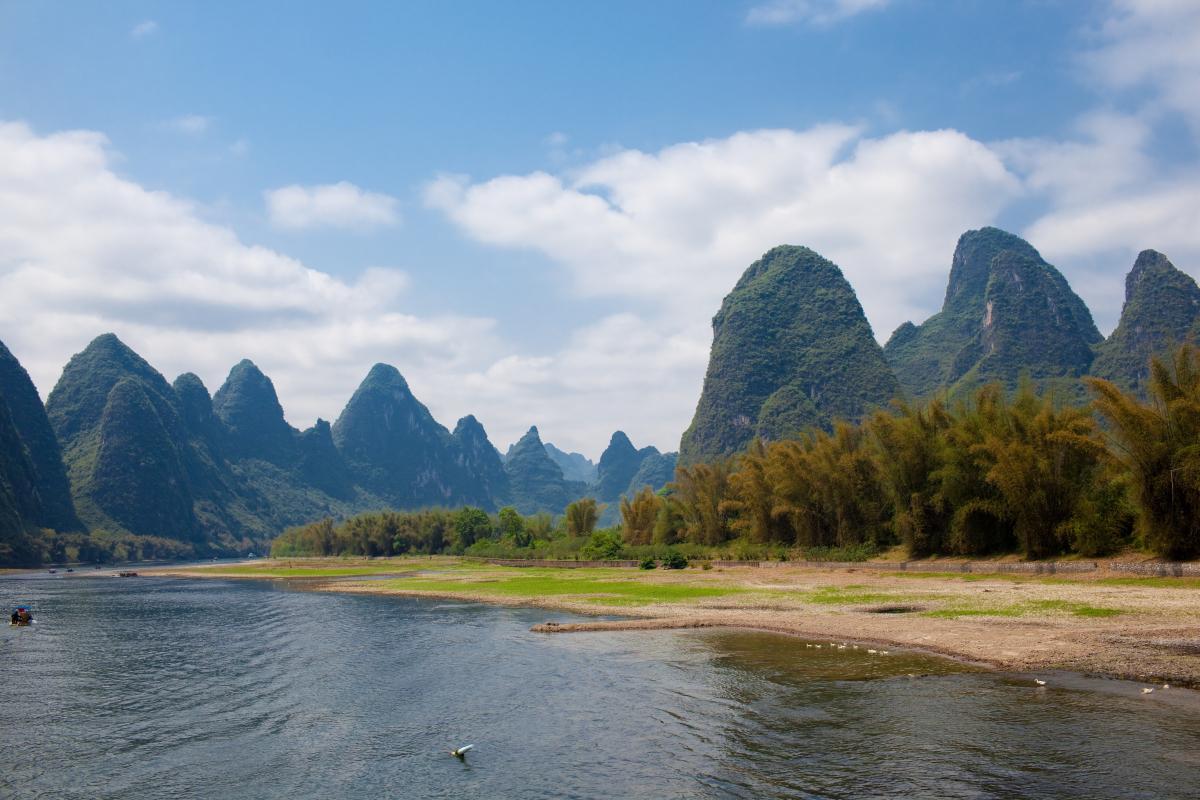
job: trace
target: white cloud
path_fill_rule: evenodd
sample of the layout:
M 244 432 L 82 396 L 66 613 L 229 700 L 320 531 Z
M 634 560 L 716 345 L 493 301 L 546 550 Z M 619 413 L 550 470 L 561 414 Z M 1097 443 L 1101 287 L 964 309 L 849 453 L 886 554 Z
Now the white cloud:
M 193 136 L 200 136 L 208 131 L 213 121 L 212 117 L 195 114 L 186 114 L 169 120 L 165 123 L 166 127 L 177 132 Z
M 386 194 L 365 191 L 351 183 L 343 181 L 335 184 L 311 186 L 292 185 L 264 192 L 270 221 L 276 227 L 294 230 L 323 227 L 363 230 L 396 225 L 400 220 L 396 199 Z
M 1097 33 L 1098 47 L 1084 55 L 1084 63 L 1104 89 L 1124 90 L 1142 87 L 1150 89 L 1157 104 L 1186 116 L 1195 128 L 1200 129 L 1200 4 L 1192 0 L 1111 0 L 1108 12 Z
M 747 12 L 747 23 L 763 25 L 784 25 L 796 23 L 806 23 L 820 26 L 834 23 L 867 11 L 882 9 L 889 4 L 891 0 L 771 0 L 754 6 Z
M 318 416 L 334 417 L 374 361 L 394 362 L 444 422 L 448 413 L 474 411 L 487 421 L 486 411 L 452 390 L 466 373 L 477 371 L 506 355 L 489 319 L 451 315 L 415 315 L 402 309 L 407 276 L 398 270 L 380 267 L 365 270 L 355 281 L 342 280 L 272 250 L 242 243 L 230 229 L 202 221 L 190 203 L 165 193 L 150 191 L 114 173 L 105 137 L 93 132 L 79 131 L 40 136 L 21 123 L 0 125 L 0 336 L 31 373 L 43 395 L 49 391 L 70 355 L 99 333 L 112 330 L 170 378 L 182 371 L 196 371 L 214 392 L 231 366 L 245 356 L 254 359 L 274 380 L 290 420 L 303 426 Z
M 229 147 L 229 151 L 231 155 L 240 158 L 244 157 L 250 153 L 250 144 L 248 140 L 244 138 L 240 138 L 234 142 Z
M 152 20 L 145 20 L 133 26 L 129 33 L 130 37 L 136 39 L 141 39 L 153 35 L 158 31 L 159 27 L 158 23 Z
M 838 263 L 857 290 L 878 335 L 885 338 L 898 323 L 922 313 L 930 297 L 941 295 L 950 251 L 962 230 L 988 223 L 1020 192 L 1019 183 L 993 151 L 956 131 L 902 132 L 873 140 L 851 126 L 825 125 L 802 131 L 772 130 L 740 133 L 726 139 L 679 144 L 653 154 L 630 150 L 592 162 L 568 177 L 538 172 L 473 183 L 461 176 L 443 176 L 426 187 L 426 203 L 440 209 L 473 238 L 494 245 L 538 250 L 565 267 L 584 295 L 620 297 L 642 303 L 678 321 L 680 330 L 710 317 L 742 271 L 768 248 L 781 243 L 807 244 Z

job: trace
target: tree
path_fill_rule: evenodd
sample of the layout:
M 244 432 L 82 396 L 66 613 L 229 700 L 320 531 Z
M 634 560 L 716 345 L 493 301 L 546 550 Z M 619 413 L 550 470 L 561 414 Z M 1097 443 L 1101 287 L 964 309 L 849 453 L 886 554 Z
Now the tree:
M 653 492 L 649 486 L 645 486 L 632 500 L 622 496 L 620 508 L 625 541 L 632 545 L 642 545 L 651 543 L 657 518 L 662 500 Z
M 610 560 L 618 558 L 621 554 L 622 544 L 620 537 L 616 532 L 609 530 L 602 530 L 591 533 L 581 552 L 585 559 L 603 560 Z
M 458 547 L 465 549 L 475 542 L 483 539 L 490 538 L 492 531 L 491 521 L 486 512 L 481 509 L 467 506 L 459 510 L 455 517 L 455 530 Z
M 729 518 L 732 511 L 727 504 L 731 466 L 727 459 L 708 464 L 702 463 L 686 467 L 677 467 L 675 480 L 671 485 L 673 496 L 684 525 L 685 536 L 688 540 L 699 544 L 714 545 L 721 544 L 730 538 Z
M 1158 554 L 1170 558 L 1192 558 L 1200 553 L 1200 350 L 1189 344 L 1177 350 L 1170 366 L 1157 359 L 1151 361 L 1150 402 L 1142 403 L 1135 396 L 1124 393 L 1107 380 L 1088 379 L 1089 386 L 1096 395 L 1095 406 L 1109 423 L 1112 446 L 1129 477 L 1131 498 L 1137 514 L 1137 527 L 1144 541 Z
M 500 509 L 498 516 L 498 528 L 501 539 L 510 540 L 516 547 L 525 547 L 532 543 L 532 537 L 527 527 L 524 519 L 514 507 L 508 506 Z
M 602 508 L 594 498 L 583 498 L 568 505 L 565 511 L 565 517 L 568 534 L 572 536 L 583 536 L 591 534 L 597 524 Z

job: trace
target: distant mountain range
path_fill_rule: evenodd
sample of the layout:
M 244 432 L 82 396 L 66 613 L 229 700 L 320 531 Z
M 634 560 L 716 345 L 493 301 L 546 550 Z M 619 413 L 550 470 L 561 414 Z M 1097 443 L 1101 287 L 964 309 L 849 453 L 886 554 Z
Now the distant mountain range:
M 197 554 L 243 551 L 258 547 L 287 527 L 327 516 L 342 518 L 368 509 L 477 506 L 490 510 L 513 504 L 523 513 L 561 513 L 574 498 L 601 494 L 614 500 L 643 486 L 630 484 L 637 475 L 657 489 L 672 477 L 674 460 L 649 447 L 636 452 L 620 431 L 612 439 L 627 446 L 606 454 L 598 467 L 578 454 L 567 454 L 542 444 L 534 427 L 502 458 L 475 417 L 463 417 L 452 432 L 437 422 L 394 367 L 379 363 L 371 369 L 333 425 L 321 420 L 303 432 L 288 425 L 271 380 L 248 359 L 236 364 L 214 396 L 194 374 L 185 373 L 171 383 L 114 335 L 105 333 L 69 361 L 44 407 L 25 369 L 0 343 L 0 563 L 22 563 L 29 549 L 28 533 L 41 529 L 163 537 L 190 543 Z M 571 466 L 569 478 L 554 457 Z
M 617 522 L 620 499 L 648 485 L 657 490 L 674 476 L 677 454 L 636 447 L 622 431 L 615 432 L 598 463 L 543 442 L 534 426 L 502 457 L 474 416 L 463 417 L 452 432 L 435 420 L 394 366 L 375 364 L 332 426 L 322 419 L 303 432 L 288 425 L 271 380 L 248 360 L 236 365 L 214 396 L 194 374 L 184 373 L 172 383 L 112 334 L 104 334 L 70 360 L 44 406 L 19 361 L 0 343 L 0 563 L 19 563 L 28 558 L 31 533 L 41 530 L 161 536 L 190 544 L 197 555 L 254 549 L 289 525 L 376 509 L 475 505 L 492 511 L 511 504 L 523 513 L 561 513 L 572 500 L 589 495 L 606 504 L 601 523 Z M 881 349 L 855 295 L 838 267 L 806 247 L 776 246 L 748 268 L 713 319 L 714 342 L 696 416 L 682 438 L 678 460 L 683 464 L 735 454 L 756 436 L 777 440 L 841 418 L 854 420 L 898 397 L 960 396 L 985 382 L 998 382 L 1010 388 L 1025 378 L 1072 401 L 1085 398 L 1079 378 L 1092 373 L 1135 391 L 1145 391 L 1149 358 L 1200 335 L 1200 288 L 1161 253 L 1141 252 L 1128 276 L 1121 322 L 1107 340 L 1100 337 L 1087 308 L 1060 273 L 1024 240 L 992 227 L 963 234 L 954 253 L 943 309 L 920 325 L 904 323 Z
M 736 453 L 755 437 L 774 439 L 793 436 L 811 426 L 829 428 L 835 419 L 855 420 L 898 397 L 921 400 L 937 396 L 959 398 L 985 383 L 998 383 L 1012 390 L 1023 379 L 1068 401 L 1083 401 L 1088 396 L 1080 379 L 1085 374 L 1105 378 L 1128 390 L 1145 393 L 1150 359 L 1200 335 L 1200 287 L 1158 251 L 1140 253 L 1127 279 L 1125 301 L 1119 325 L 1106 340 L 1100 335 L 1085 304 L 1071 289 L 1065 277 L 1024 240 L 994 227 L 963 233 L 954 252 L 943 308 L 919 326 L 909 322 L 899 326 L 882 349 L 877 345 L 854 292 L 836 266 L 805 247 L 775 247 L 747 269 L 713 320 L 714 340 L 703 390 L 693 421 L 681 440 L 680 461 L 686 464 Z

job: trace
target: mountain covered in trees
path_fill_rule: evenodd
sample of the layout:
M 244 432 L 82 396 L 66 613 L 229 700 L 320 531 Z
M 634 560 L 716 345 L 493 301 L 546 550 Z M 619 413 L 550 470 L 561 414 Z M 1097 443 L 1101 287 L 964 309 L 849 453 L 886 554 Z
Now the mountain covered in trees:
M 998 383 L 1011 388 L 1025 375 L 1039 385 L 1063 379 L 1077 379 L 1087 373 L 1094 356 L 1093 348 L 1103 340 L 1084 302 L 1072 291 L 1064 276 L 1024 240 L 993 227 L 963 233 L 954 253 L 943 309 L 920 326 L 907 322 L 895 331 L 883 350 L 905 393 L 912 398 L 924 398 L 940 393 L 959 394 L 989 383 Z
M 979 387 L 996 383 L 1011 393 L 1024 381 L 1067 402 L 1084 402 L 1090 397 L 1081 378 L 1092 374 L 1145 395 L 1151 356 L 1166 356 L 1175 345 L 1196 341 L 1200 333 L 1200 287 L 1158 251 L 1142 251 L 1129 274 L 1120 324 L 1107 340 L 1100 335 L 1084 302 L 1073 292 L 1064 276 L 1023 239 L 994 227 L 964 232 L 956 245 L 942 309 L 920 325 L 908 322 L 897 328 L 880 354 L 853 291 L 835 266 L 807 248 L 777 247 L 749 268 L 727 297 L 713 322 L 714 340 L 703 391 L 692 423 L 681 439 L 680 461 L 687 464 L 739 453 L 750 441 L 793 437 L 809 427 L 831 430 L 835 420 L 859 421 L 873 408 L 885 407 L 894 399 L 920 401 L 932 398 L 970 399 Z
M 746 270 L 713 319 L 713 343 L 703 389 L 692 423 L 681 439 L 680 462 L 691 463 L 737 452 L 755 438 L 777 439 L 796 435 L 808 428 L 826 426 L 835 418 L 858 418 L 874 407 L 886 405 L 900 390 L 855 294 L 837 266 L 806 247 L 782 246 L 772 249 Z
M 1140 253 L 1126 280 L 1124 305 L 1118 326 L 1108 338 L 1096 348 L 1097 355 L 1091 369 L 1093 375 L 1111 381 L 1120 387 L 1145 396 L 1149 383 L 1149 364 L 1152 356 L 1160 356 L 1183 343 L 1195 343 L 1200 335 L 1200 288 L 1192 278 L 1175 267 L 1165 255 L 1153 250 L 1145 250 Z

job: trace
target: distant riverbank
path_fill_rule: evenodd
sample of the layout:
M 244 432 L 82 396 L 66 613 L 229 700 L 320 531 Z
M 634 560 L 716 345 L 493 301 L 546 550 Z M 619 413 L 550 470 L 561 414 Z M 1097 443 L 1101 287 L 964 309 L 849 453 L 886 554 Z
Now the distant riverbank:
M 154 574 L 304 580 L 307 588 L 321 591 L 432 597 L 551 609 L 589 615 L 619 615 L 637 620 L 621 628 L 723 627 L 760 629 L 831 641 L 916 649 L 1009 670 L 1030 671 L 1061 669 L 1148 682 L 1200 688 L 1200 578 L 1133 577 L 1105 568 L 1079 575 L 1038 576 L 1006 573 L 886 572 L 851 566 L 831 570 L 791 566 L 666 570 L 591 568 L 506 567 L 440 557 L 372 560 L 316 559 L 259 562 L 230 566 L 153 570 Z M 565 629 L 582 632 L 592 626 L 579 622 Z

